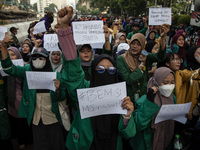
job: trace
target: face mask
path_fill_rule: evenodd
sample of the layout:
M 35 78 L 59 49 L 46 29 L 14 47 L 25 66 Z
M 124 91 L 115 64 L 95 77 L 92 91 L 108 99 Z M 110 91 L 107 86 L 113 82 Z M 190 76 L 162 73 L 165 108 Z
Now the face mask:
M 196 56 L 195 58 L 198 63 L 200 63 L 200 57 Z
M 173 89 L 174 91 L 175 85 L 176 84 L 172 84 L 170 85 L 169 84 L 165 85 L 159 86 L 159 91 L 161 94 L 162 95 L 166 97 L 169 97 L 172 93 Z
M 33 66 L 37 69 L 40 69 L 44 67 L 46 63 L 46 59 L 42 60 L 41 61 L 38 57 L 36 60 L 32 60 L 32 62 Z

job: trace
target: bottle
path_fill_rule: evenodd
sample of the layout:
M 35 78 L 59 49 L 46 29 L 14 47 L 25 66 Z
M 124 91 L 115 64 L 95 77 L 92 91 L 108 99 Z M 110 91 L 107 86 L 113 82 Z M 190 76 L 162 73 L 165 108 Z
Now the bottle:
M 180 141 L 180 135 L 176 134 L 174 142 L 174 150 L 181 150 L 182 148 L 182 143 Z

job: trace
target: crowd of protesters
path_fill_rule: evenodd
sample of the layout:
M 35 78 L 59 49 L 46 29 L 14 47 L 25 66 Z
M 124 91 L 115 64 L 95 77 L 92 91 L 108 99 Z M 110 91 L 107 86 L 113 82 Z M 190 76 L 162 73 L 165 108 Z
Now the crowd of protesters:
M 165 150 L 169 149 L 200 150 L 200 123 L 199 119 L 200 113 L 200 70 L 200 27 L 192 26 L 187 26 L 181 23 L 180 25 L 174 25 L 172 17 L 172 25 L 165 24 L 157 26 L 148 26 L 148 18 L 138 17 L 86 17 L 78 18 L 74 16 L 72 7 L 66 7 L 58 11 L 57 16 L 57 23 L 55 27 L 51 26 L 53 19 L 53 13 L 49 12 L 40 21 L 45 20 L 46 33 L 33 34 L 34 27 L 39 21 L 31 23 L 27 32 L 27 36 L 21 44 L 16 37 L 18 28 L 14 27 L 9 28 L 11 35 L 5 32 L 5 37 L 0 43 L 0 57 L 2 70 L 10 76 L 4 76 L 0 73 L 0 150 L 13 150 L 12 138 L 18 138 L 18 150 L 25 150 L 28 145 L 33 144 L 35 150 L 122 150 Z M 89 88 L 121 82 L 126 81 L 127 96 L 122 101 L 122 108 L 127 110 L 127 114 L 121 115 L 117 114 L 103 115 L 81 119 L 76 89 Z M 105 42 L 102 49 L 94 49 L 90 44 L 76 45 L 73 36 L 72 22 L 77 21 L 90 21 L 92 20 L 103 20 L 104 24 L 103 28 L 105 37 Z M 168 120 L 155 124 L 155 119 L 162 105 L 171 104 L 183 104 L 192 102 L 190 110 L 185 116 L 187 119 L 187 123 L 183 124 L 173 120 Z M 44 89 L 29 89 L 27 84 L 26 71 L 49 72 L 56 72 L 56 79 L 53 79 L 56 91 Z M 56 50 L 49 53 L 44 47 L 44 34 L 58 34 L 60 52 Z M 15 66 L 11 60 L 23 59 L 24 66 Z M 60 104 L 66 110 L 67 114 L 64 119 L 60 109 Z

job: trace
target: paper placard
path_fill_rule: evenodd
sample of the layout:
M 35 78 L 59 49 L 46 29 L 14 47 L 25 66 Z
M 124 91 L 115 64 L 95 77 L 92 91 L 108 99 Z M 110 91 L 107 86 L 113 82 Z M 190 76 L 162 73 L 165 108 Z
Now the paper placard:
M 16 66 L 24 66 L 24 64 L 23 59 L 15 59 L 17 60 L 12 60 L 12 63 Z M 0 71 L 2 76 L 10 76 L 4 72 L 1 65 L 1 61 L 0 64 L 1 71 Z
M 100 43 L 105 43 L 105 37 L 103 27 L 103 21 L 82 21 L 78 22 L 74 22 L 72 23 L 73 29 L 73 34 L 76 45 L 83 44 Z
M 0 41 L 2 41 L 4 39 L 5 35 L 6 31 L 7 33 L 7 28 L 5 27 L 0 26 Z
M 34 33 L 34 35 L 39 33 L 46 32 L 45 21 L 42 21 L 38 22 L 34 27 L 33 35 Z
M 121 106 L 122 102 L 122 101 L 127 95 L 126 90 L 126 86 L 125 82 L 121 82 L 121 83 L 107 85 L 105 86 L 101 86 L 93 88 L 79 89 L 77 90 L 77 94 L 79 103 L 79 107 L 81 115 L 81 119 L 82 119 L 95 116 L 110 114 L 127 114 L 127 110 L 123 110 Z
M 191 19 L 190 24 L 196 26 L 200 26 L 200 12 L 192 12 L 191 17 Z
M 155 124 L 156 124 L 163 121 L 168 120 L 174 120 L 179 122 L 183 124 L 185 124 L 187 120 L 188 119 L 184 116 L 188 113 L 189 113 L 190 108 L 192 103 L 190 102 L 191 103 L 181 104 L 176 104 L 166 105 L 162 105 L 158 114 L 155 120 Z
M 92 43 L 91 46 L 92 48 L 103 49 L 103 45 L 106 43 Z M 112 35 L 110 35 L 109 38 L 110 44 L 112 41 Z
M 149 8 L 149 25 L 158 25 L 167 24 L 171 25 L 171 8 Z
M 38 72 L 30 71 L 26 71 L 26 76 L 29 90 L 30 89 L 46 89 L 54 91 L 57 89 L 55 88 L 53 79 L 56 79 L 56 72 Z
M 59 47 L 58 46 L 58 38 L 57 34 L 44 34 L 44 48 L 48 51 L 60 51 Z

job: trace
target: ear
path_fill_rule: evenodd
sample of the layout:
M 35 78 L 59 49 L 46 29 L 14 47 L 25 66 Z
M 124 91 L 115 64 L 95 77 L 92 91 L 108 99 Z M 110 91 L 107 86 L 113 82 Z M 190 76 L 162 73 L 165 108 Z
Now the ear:
M 169 62 L 166 62 L 166 66 L 169 67 L 170 63 L 169 65 Z

